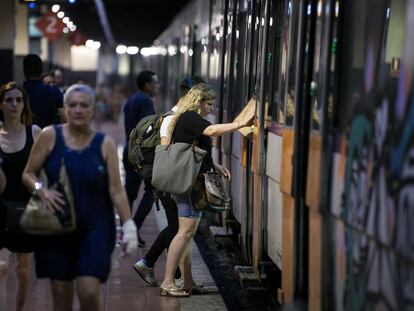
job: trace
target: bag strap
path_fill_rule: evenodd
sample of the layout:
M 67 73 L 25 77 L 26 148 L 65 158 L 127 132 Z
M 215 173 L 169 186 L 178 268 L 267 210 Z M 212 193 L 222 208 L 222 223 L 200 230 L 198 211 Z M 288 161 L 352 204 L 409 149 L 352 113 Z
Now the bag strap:
M 166 149 L 168 149 L 171 144 L 175 144 L 174 143 L 173 137 L 176 129 L 176 125 L 178 121 L 178 119 L 175 124 L 175 126 L 173 130 L 169 140 L 166 146 Z M 196 138 L 195 138 L 193 142 L 192 143 L 192 151 L 195 151 L 195 147 L 197 146 L 198 142 Z

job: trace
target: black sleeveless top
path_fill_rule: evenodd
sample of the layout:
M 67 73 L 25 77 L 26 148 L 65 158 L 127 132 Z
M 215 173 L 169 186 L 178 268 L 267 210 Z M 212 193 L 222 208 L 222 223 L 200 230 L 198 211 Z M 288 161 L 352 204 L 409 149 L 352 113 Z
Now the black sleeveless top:
M 12 153 L 7 153 L 2 150 L 0 145 L 0 156 L 3 160 L 2 167 L 6 177 L 7 183 L 4 191 L 2 195 L 2 200 L 13 201 L 27 202 L 30 198 L 30 194 L 26 187 L 22 184 L 22 174 L 27 162 L 33 143 L 32 127 L 33 126 L 29 125 L 25 127 L 26 135 L 26 139 L 25 144 L 22 150 Z

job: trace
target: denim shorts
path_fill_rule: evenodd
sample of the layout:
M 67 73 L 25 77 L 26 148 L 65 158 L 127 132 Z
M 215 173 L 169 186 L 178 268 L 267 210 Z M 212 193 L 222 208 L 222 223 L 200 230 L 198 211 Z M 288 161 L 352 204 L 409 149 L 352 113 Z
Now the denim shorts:
M 178 217 L 199 218 L 201 218 L 202 214 L 202 211 L 197 211 L 194 207 L 192 203 L 188 194 L 184 194 L 186 195 L 172 195 L 173 200 L 175 201 L 177 206 L 178 212 Z

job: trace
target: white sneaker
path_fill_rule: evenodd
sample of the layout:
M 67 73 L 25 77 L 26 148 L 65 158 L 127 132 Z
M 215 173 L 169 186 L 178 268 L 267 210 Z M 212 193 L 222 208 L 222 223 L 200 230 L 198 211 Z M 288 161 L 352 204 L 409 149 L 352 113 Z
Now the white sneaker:
M 134 269 L 141 278 L 152 287 L 157 287 L 158 285 L 157 281 L 155 279 L 154 274 L 154 270 L 153 268 L 149 268 L 145 263 L 143 259 L 141 259 L 133 265 Z

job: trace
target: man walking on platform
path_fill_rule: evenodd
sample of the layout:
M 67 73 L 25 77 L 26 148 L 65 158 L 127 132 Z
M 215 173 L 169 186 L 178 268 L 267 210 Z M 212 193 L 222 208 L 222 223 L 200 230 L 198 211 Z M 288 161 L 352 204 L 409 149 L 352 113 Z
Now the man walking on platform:
M 129 136 L 132 130 L 141 119 L 147 116 L 155 113 L 154 105 L 151 99 L 159 93 L 160 86 L 159 84 L 157 75 L 151 71 L 143 71 L 138 74 L 136 81 L 139 91 L 130 97 L 127 100 L 123 110 L 124 114 L 124 122 L 126 138 L 126 142 L 123 154 L 123 163 L 125 170 L 125 187 L 131 208 L 136 197 L 142 180 L 140 176 L 132 167 L 128 160 L 128 144 Z M 139 231 L 146 217 L 150 211 L 154 202 L 154 198 L 151 184 L 151 180 L 144 180 L 145 186 L 145 192 L 133 219 Z M 139 235 L 139 246 L 144 247 L 145 243 Z
M 23 58 L 23 69 L 26 81 L 23 83 L 23 87 L 28 94 L 30 107 L 32 112 L 33 119 L 33 123 L 38 125 L 42 128 L 46 126 L 65 121 L 63 113 L 63 95 L 58 87 L 44 84 L 41 79 L 43 62 L 37 54 L 29 54 Z

